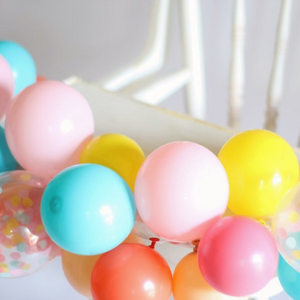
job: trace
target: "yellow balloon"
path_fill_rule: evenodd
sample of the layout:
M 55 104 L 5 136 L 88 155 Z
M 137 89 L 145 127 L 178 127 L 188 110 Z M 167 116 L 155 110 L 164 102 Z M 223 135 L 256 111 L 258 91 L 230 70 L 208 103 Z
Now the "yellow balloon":
M 222 148 L 218 156 L 226 171 L 229 179 L 230 193 L 228 207 L 233 213 L 258 218 L 266 218 L 273 215 L 277 205 L 284 194 L 299 181 L 299 168 L 297 158 L 291 146 L 285 140 L 275 133 L 265 130 L 250 130 L 241 133 L 230 139 Z
M 81 155 L 80 163 L 91 163 L 103 165 L 117 172 L 127 183 L 133 191 L 136 177 L 139 169 L 145 159 L 145 155 L 139 145 L 131 139 L 121 134 L 104 134 L 106 135 L 99 136 L 93 139 L 84 149 Z

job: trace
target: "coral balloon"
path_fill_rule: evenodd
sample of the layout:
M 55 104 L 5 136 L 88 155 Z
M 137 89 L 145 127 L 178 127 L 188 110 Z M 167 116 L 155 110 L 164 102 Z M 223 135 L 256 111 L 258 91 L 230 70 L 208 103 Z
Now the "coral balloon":
M 71 253 L 64 250 L 62 252 L 62 264 L 65 275 L 68 281 L 77 292 L 88 298 L 92 298 L 91 289 L 91 277 L 92 271 L 97 261 L 101 255 L 87 256 L 83 256 Z M 142 243 L 141 239 L 133 232 L 125 239 L 124 243 Z
M 2 55 L 8 63 L 12 71 L 14 78 L 14 95 L 16 95 L 25 88 L 30 85 L 36 82 L 37 72 L 35 63 L 32 57 L 28 51 L 23 47 L 15 42 L 2 40 L 0 43 L 0 55 Z
M 276 272 L 278 261 L 278 254 L 275 242 L 271 234 L 265 227 L 255 220 L 246 217 L 238 216 L 224 218 L 214 224 L 206 231 L 201 240 L 198 249 L 198 262 L 203 276 L 210 285 L 220 292 L 232 296 L 246 296 L 258 292 L 272 279 Z
M 21 277 L 32 274 L 42 268 L 50 261 L 57 256 L 60 250 L 51 240 L 45 231 L 41 220 L 40 209 L 41 198 L 46 185 L 45 181 L 30 174 L 30 173 L 23 171 L 6 172 L 0 176 L 0 272 L 0 277 L 11 278 Z
M 63 83 L 54 81 L 43 81 L 34 84 L 22 91 L 14 100 L 7 111 L 6 122 L 6 135 L 8 144 L 14 156 L 23 168 L 45 178 L 50 178 L 69 166 L 79 163 L 80 154 L 85 146 L 92 138 L 94 130 L 94 125 L 92 112 L 87 102 L 81 94 L 73 88 Z
M 123 135 L 119 134 L 104 134 L 106 135 L 99 136 L 95 138 L 86 146 L 81 155 L 80 163 L 93 163 L 102 165 L 108 167 L 116 172 L 125 180 L 132 190 L 134 189 L 135 180 L 140 167 L 145 159 L 145 156 L 142 150 L 136 142 L 129 138 Z
M 3 117 L 6 112 L 8 106 L 13 97 L 14 93 L 14 79 L 12 71 L 7 61 L 0 54 L 0 119 Z
M 0 126 L 0 172 L 3 172 L 16 170 L 17 166 L 17 162 L 13 156 L 9 148 L 6 140 L 4 128 Z
M 135 187 L 135 200 L 139 214 L 144 223 L 156 234 L 165 239 L 178 242 L 182 242 L 191 241 L 200 238 L 207 228 L 214 222 L 219 219 L 226 209 L 229 191 L 228 182 L 225 170 L 220 162 L 215 155 L 203 146 L 190 142 L 174 142 L 163 146 L 157 149 L 147 157 L 140 170 L 137 177 Z
M 126 183 L 117 173 L 110 169 L 103 166 L 92 164 L 85 164 L 71 167 L 58 174 L 48 185 L 43 195 L 41 209 L 42 220 L 46 230 L 51 238 L 63 249 L 76 254 L 83 255 L 97 255 L 108 251 L 114 248 L 124 241 L 131 231 L 133 227 L 136 215 L 136 210 L 132 193 L 129 187 Z
M 226 143 L 221 150 L 218 156 L 224 167 L 228 176 L 230 188 L 230 193 L 228 206 L 230 210 L 236 214 L 258 218 L 265 218 L 273 215 L 277 205 L 284 194 L 299 181 L 299 168 L 297 158 L 291 146 L 282 138 L 278 135 L 272 132 L 264 130 L 249 130 L 241 133 L 235 136 Z
M 273 231 L 276 241 L 278 250 L 286 261 L 296 270 L 300 273 L 300 183 L 298 183 L 284 195 L 277 208 L 273 220 Z
M 93 298 L 95 300 L 146 300 L 148 299 L 163 300 L 169 299 L 172 289 L 172 275 L 169 267 L 163 257 L 154 250 L 144 245 L 132 244 L 122 244 L 109 252 L 102 255 L 97 262 L 93 270 L 91 280 L 91 287 Z

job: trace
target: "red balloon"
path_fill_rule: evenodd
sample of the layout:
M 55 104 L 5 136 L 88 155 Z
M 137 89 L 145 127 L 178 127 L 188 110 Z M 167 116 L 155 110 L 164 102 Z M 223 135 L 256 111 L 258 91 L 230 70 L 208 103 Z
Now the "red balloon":
M 94 267 L 91 278 L 91 287 L 92 295 L 94 300 L 145 300 L 149 299 L 162 300 L 166 300 L 170 297 L 172 289 L 172 276 L 171 271 L 167 263 L 161 255 L 154 250 L 146 246 L 138 244 L 121 244 L 120 246 L 102 255 L 97 262 Z

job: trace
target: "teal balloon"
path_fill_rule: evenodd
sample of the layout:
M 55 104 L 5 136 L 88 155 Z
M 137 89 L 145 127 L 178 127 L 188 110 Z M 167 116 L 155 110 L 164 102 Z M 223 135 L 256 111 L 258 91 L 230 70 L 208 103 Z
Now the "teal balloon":
M 43 195 L 41 205 L 41 216 L 46 231 L 55 243 L 62 248 L 70 252 L 81 255 L 94 255 L 106 252 L 116 247 L 124 241 L 131 231 L 135 222 L 136 210 L 133 194 L 126 182 L 114 171 L 101 165 L 91 164 L 83 164 L 67 168 L 52 179 L 46 188 Z
M 13 156 L 8 146 L 5 135 L 5 131 L 3 127 L 0 126 L 0 172 L 13 171 L 17 169 L 17 162 Z
M 282 286 L 285 291 L 292 299 L 296 300 L 300 300 L 300 273 L 298 272 L 286 262 L 282 256 L 280 254 L 279 258 L 278 273 L 278 277 Z
M 0 54 L 3 56 L 10 66 L 12 70 L 15 82 L 15 88 L 14 95 L 16 95 L 25 88 L 30 85 L 36 82 L 37 74 L 36 66 L 34 61 L 32 57 L 28 51 L 23 47 L 15 42 L 2 40 L 0 43 Z

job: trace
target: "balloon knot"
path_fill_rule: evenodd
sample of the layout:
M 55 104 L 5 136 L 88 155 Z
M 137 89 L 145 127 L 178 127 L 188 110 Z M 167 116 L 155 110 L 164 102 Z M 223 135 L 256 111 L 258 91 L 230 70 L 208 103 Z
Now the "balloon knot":
M 148 239 L 151 241 L 151 245 L 148 246 L 152 249 L 156 249 L 155 248 L 156 243 L 160 241 L 160 239 L 158 238 L 152 237 Z

